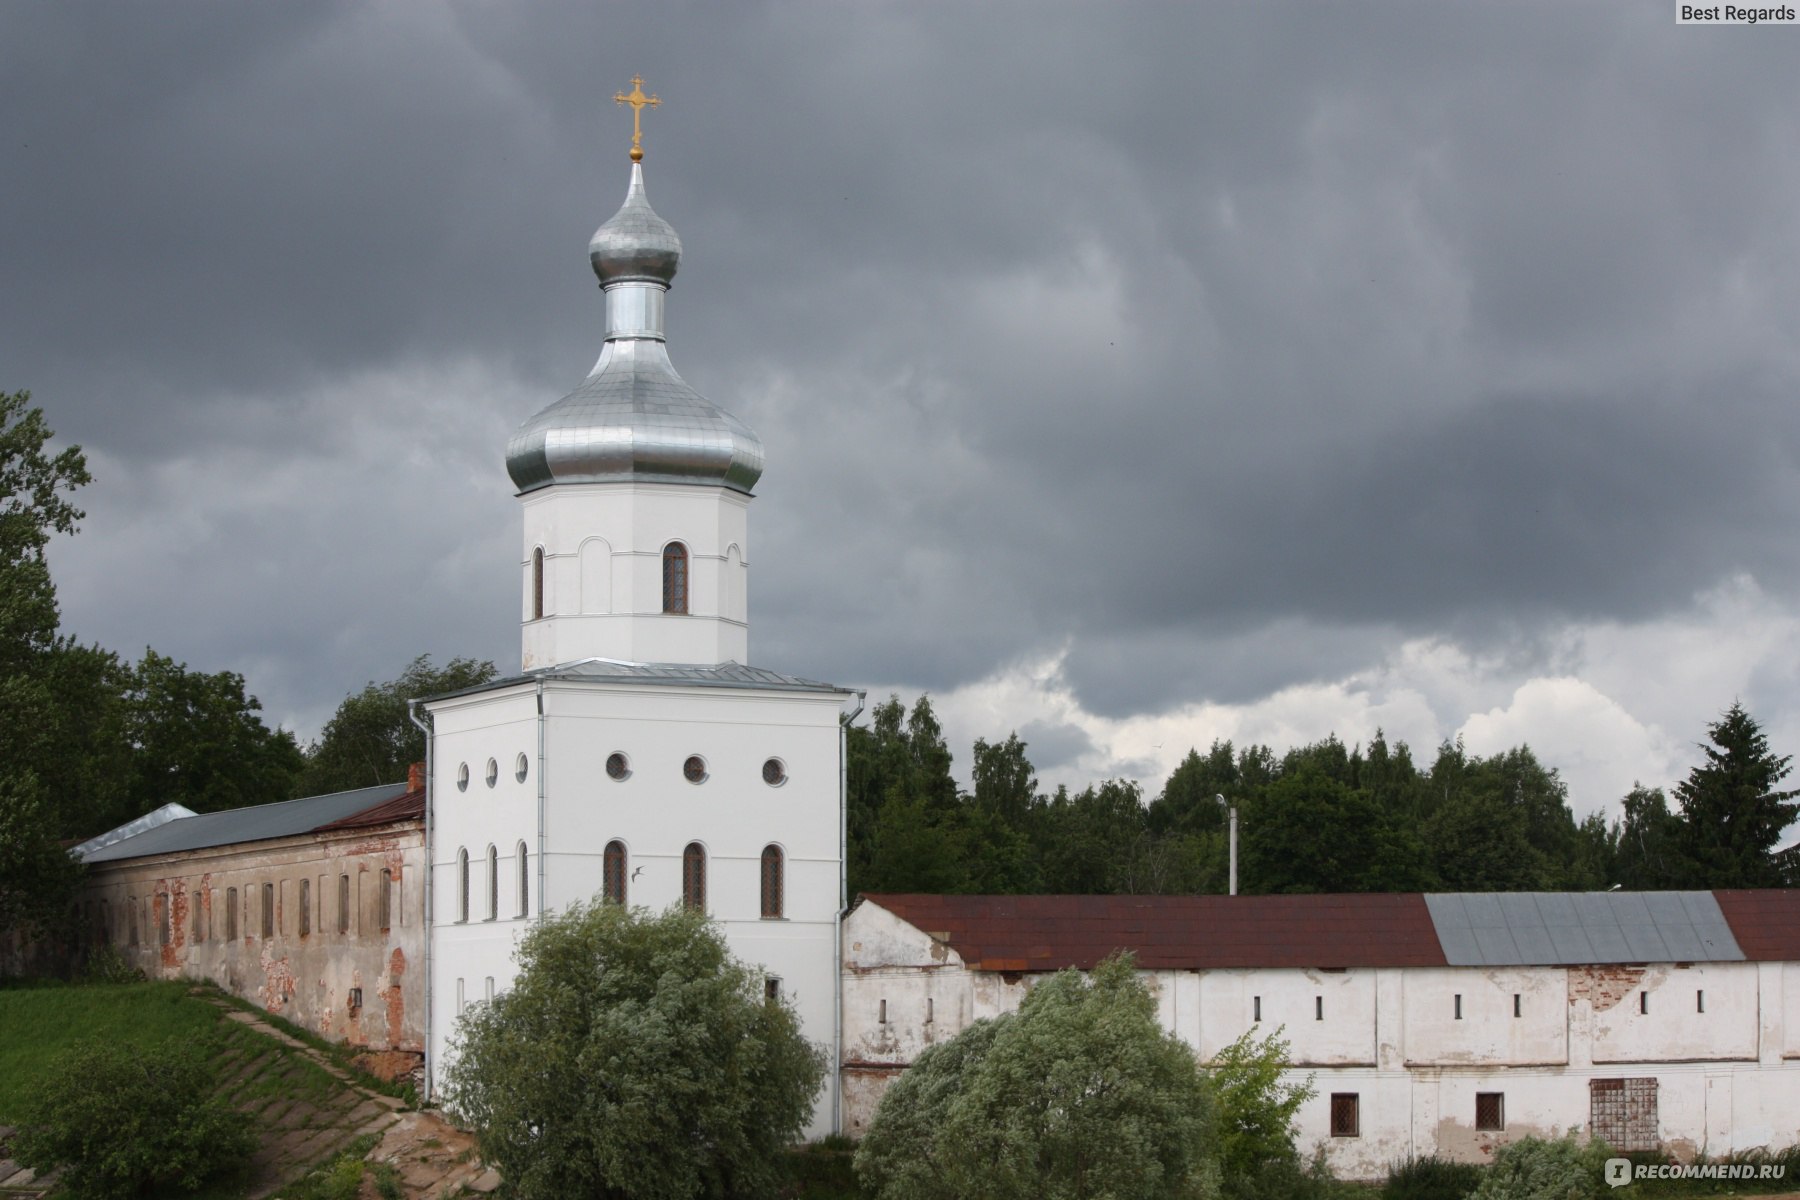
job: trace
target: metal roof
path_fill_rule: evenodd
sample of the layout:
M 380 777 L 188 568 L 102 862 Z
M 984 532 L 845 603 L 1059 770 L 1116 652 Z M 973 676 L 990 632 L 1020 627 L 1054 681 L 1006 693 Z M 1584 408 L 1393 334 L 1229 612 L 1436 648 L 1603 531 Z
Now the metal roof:
M 195 816 L 194 811 L 181 804 L 171 802 L 104 833 L 74 846 L 71 851 L 76 857 L 86 860 L 103 848 L 171 821 Z
M 1578 965 L 1628 962 L 1741 961 L 1746 958 L 1712 892 L 1473 893 L 1432 894 L 1425 897 L 1446 958 L 1451 965 L 1486 966 L 1527 965 Z
M 181 852 L 306 833 L 407 793 L 407 784 L 403 782 L 276 803 L 184 817 L 109 844 L 84 858 L 90 864 Z
M 867 894 L 862 897 L 952 946 L 970 967 L 989 970 L 1038 971 L 1091 967 L 1119 948 L 1132 950 L 1141 968 L 1210 969 L 1274 967 L 1327 968 L 1446 965 L 1425 906 L 1419 894 L 1076 896 L 1002 896 Z
M 734 689 L 775 690 L 853 694 L 851 689 L 731 661 L 715 664 L 640 663 L 590 658 L 424 698 L 427 703 L 545 680 L 586 680 L 635 684 L 669 684 Z

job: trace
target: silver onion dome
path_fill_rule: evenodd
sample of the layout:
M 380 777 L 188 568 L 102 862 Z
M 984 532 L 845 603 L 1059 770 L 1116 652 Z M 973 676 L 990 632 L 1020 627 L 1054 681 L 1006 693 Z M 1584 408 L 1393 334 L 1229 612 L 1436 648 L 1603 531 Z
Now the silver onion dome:
M 521 494 L 556 483 L 645 481 L 725 486 L 749 495 L 765 463 L 761 441 L 741 420 L 705 399 L 677 374 L 668 357 L 663 326 L 664 297 L 680 260 L 680 242 L 673 229 L 651 209 L 645 195 L 641 165 L 634 162 L 627 198 L 621 209 L 594 234 L 589 257 L 606 295 L 607 339 L 594 369 L 578 388 L 523 423 L 508 443 L 507 470 Z

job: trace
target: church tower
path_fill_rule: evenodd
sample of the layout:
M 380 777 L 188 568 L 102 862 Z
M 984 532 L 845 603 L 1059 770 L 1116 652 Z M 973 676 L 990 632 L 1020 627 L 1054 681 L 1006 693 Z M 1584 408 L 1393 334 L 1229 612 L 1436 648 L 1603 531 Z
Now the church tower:
M 763 444 L 741 420 L 708 401 L 678 375 L 669 359 L 664 328 L 665 301 L 681 257 L 680 239 L 647 202 L 640 149 L 635 147 L 625 204 L 593 234 L 589 256 L 605 298 L 605 341 L 594 368 L 580 387 L 524 422 L 510 441 L 505 462 L 523 505 L 522 604 L 522 669 L 532 671 L 589 659 L 708 665 L 748 659 L 747 594 L 747 508 L 763 466 Z

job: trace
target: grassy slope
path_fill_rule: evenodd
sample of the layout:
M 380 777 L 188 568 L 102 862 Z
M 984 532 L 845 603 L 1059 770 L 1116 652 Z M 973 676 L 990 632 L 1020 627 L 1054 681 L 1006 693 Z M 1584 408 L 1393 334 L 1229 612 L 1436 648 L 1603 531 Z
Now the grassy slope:
M 260 1180 L 287 1178 L 352 1141 L 356 1129 L 371 1117 L 371 1105 L 301 1052 L 225 1016 L 219 1007 L 196 995 L 186 982 L 0 989 L 0 1124 L 16 1124 L 24 1101 L 41 1085 L 56 1054 L 86 1037 L 148 1045 L 172 1038 L 206 1046 L 221 1074 L 220 1093 L 254 1123 L 264 1143 L 248 1170 Z M 218 1190 L 220 1195 L 243 1194 L 230 1186 Z

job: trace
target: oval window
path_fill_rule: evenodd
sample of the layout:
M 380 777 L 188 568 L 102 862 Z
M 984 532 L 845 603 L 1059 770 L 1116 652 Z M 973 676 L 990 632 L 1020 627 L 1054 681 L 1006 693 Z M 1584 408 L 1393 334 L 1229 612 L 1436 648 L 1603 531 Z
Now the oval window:
M 766 784 L 773 787 L 782 785 L 787 780 L 787 774 L 784 765 L 780 759 L 771 757 L 762 765 L 762 778 Z
M 496 785 L 499 775 L 499 769 L 497 760 L 490 758 L 487 763 L 486 776 L 486 784 L 491 788 Z
M 515 779 L 522 784 L 528 777 L 528 760 L 526 755 L 522 752 L 517 755 L 515 766 Z
M 627 778 L 630 773 L 628 758 L 622 752 L 614 752 L 607 757 L 606 764 L 606 772 L 610 778 L 616 781 L 621 781 Z
M 704 781 L 707 777 L 706 763 L 699 755 L 688 756 L 685 761 L 683 769 L 684 777 L 691 783 L 697 784 Z
M 464 762 L 459 765 L 457 774 L 456 785 L 459 791 L 466 791 L 469 785 L 470 779 L 470 769 L 468 763 Z

